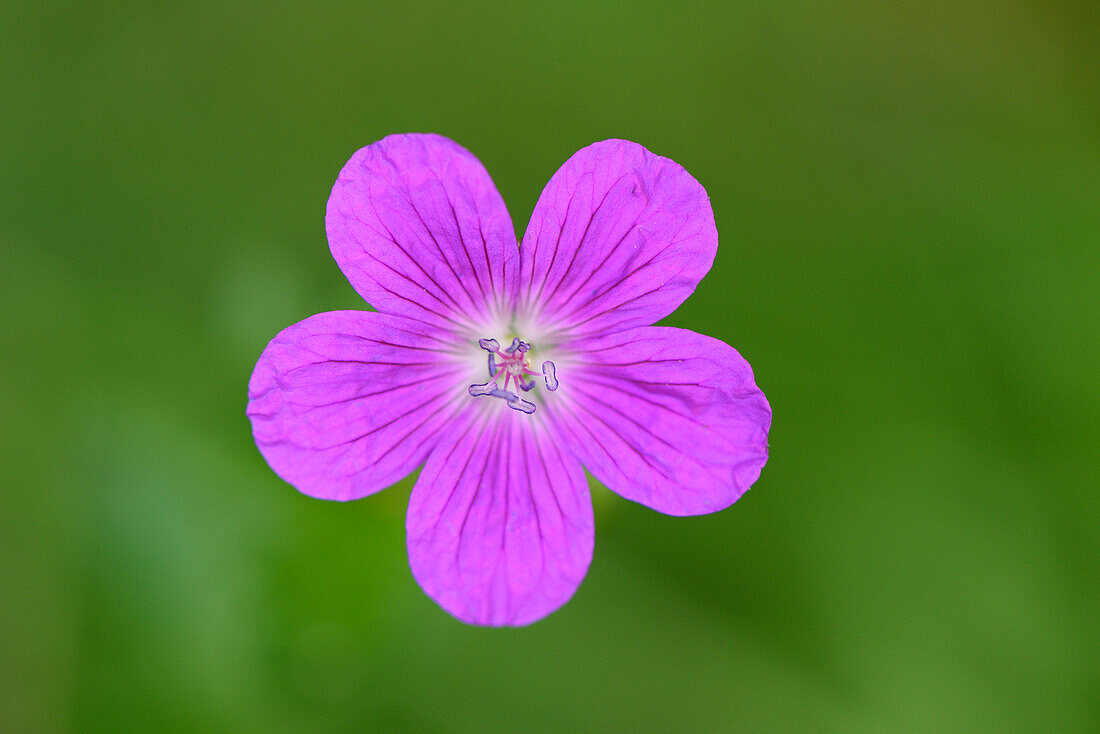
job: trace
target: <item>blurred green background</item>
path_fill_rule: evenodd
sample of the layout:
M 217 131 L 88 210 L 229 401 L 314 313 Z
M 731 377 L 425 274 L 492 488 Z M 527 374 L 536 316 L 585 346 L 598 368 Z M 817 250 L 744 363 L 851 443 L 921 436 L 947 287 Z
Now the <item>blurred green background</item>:
M 50 731 L 580 731 L 924 732 L 1100 731 L 1097 620 L 1100 616 L 1100 349 L 1100 7 L 1094 2 L 896 2 L 314 4 L 10 2 L 0 7 L 0 365 L 3 484 L 0 512 L 0 731 Z M 668 323 L 720 336 L 747 356 L 775 412 L 770 461 L 756 487 L 731 509 L 710 517 L 665 518 L 594 486 L 598 540 L 592 569 L 571 604 L 529 629 L 484 630 L 456 623 L 419 590 L 408 571 L 403 526 L 410 483 L 346 506 L 306 498 L 276 478 L 255 449 L 244 413 L 247 379 L 264 344 L 283 327 L 319 311 L 363 306 L 327 253 L 323 211 L 334 177 L 352 152 L 390 132 L 439 131 L 474 151 L 493 175 L 521 232 L 544 182 L 576 149 L 603 137 L 628 137 L 682 164 L 709 190 L 722 240 L 713 272 Z

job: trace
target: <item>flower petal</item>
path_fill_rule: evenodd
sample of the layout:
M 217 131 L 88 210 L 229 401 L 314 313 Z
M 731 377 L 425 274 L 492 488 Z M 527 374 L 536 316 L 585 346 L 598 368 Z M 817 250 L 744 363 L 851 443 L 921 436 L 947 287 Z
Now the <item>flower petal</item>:
M 711 267 L 718 243 L 711 206 L 705 190 L 687 171 L 673 161 L 653 154 L 638 144 L 622 140 L 606 140 L 579 150 L 555 173 L 540 196 L 523 240 L 521 255 L 526 313 L 577 333 L 605 333 L 610 330 L 649 325 L 675 310 L 692 292 Z
M 450 432 L 431 454 L 411 494 L 407 520 L 409 558 L 412 572 L 426 593 L 451 614 L 466 622 L 484 625 L 526 625 L 547 615 L 568 601 L 582 580 L 592 558 L 594 529 L 591 500 L 581 464 L 545 435 L 539 435 L 538 421 L 493 404 L 479 413 L 466 430 Z
M 469 399 L 463 383 L 464 367 L 460 360 L 454 359 L 446 333 L 405 318 L 369 312 L 343 311 L 317 314 L 284 330 L 269 343 L 256 365 L 249 384 L 248 412 L 257 446 L 277 474 L 306 494 L 324 499 L 349 500 L 360 498 L 393 484 L 421 464 L 442 431 Z
M 585 342 L 584 350 L 585 365 L 559 366 L 561 406 L 553 414 L 571 449 L 594 476 L 618 494 L 670 515 L 695 515 L 721 510 L 734 502 L 756 481 L 767 458 L 767 436 L 771 421 L 771 408 L 755 383 L 750 365 L 731 347 L 718 340 L 686 330 L 664 327 L 643 327 Z
M 391 135 L 356 152 L 340 172 L 327 204 L 326 225 L 331 252 L 353 287 L 379 311 L 406 316 L 431 323 L 467 326 L 485 316 L 493 317 L 514 298 L 518 268 L 518 251 L 512 222 L 501 197 L 481 163 L 465 149 L 445 137 L 428 134 Z

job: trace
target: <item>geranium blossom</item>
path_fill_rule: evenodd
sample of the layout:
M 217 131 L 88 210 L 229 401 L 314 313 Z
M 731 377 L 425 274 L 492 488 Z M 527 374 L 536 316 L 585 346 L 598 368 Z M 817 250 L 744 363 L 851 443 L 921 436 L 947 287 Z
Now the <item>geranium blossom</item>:
M 357 152 L 339 174 L 327 206 L 326 227 L 332 255 L 352 285 L 378 312 L 342 311 L 317 314 L 280 332 L 262 353 L 249 384 L 249 415 L 257 445 L 275 472 L 305 494 L 329 500 L 356 500 L 389 486 L 423 465 L 410 497 L 407 518 L 408 554 L 413 575 L 428 595 L 461 621 L 486 625 L 525 625 L 554 611 L 572 596 L 587 571 L 593 552 L 593 512 L 584 469 L 619 495 L 671 515 L 715 512 L 735 502 L 757 479 L 766 460 L 771 411 L 747 363 L 730 345 L 692 331 L 651 325 L 682 304 L 711 267 L 718 243 L 708 194 L 681 166 L 626 140 L 605 140 L 578 151 L 555 173 L 539 198 L 520 247 L 503 199 L 478 159 L 454 142 L 434 134 L 389 136 Z

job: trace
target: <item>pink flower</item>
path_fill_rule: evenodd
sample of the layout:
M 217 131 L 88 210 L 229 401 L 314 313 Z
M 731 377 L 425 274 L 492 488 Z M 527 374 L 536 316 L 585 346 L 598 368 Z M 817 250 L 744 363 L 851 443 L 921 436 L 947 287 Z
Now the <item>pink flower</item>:
M 612 491 L 666 514 L 687 515 L 715 512 L 735 502 L 757 479 L 766 460 L 771 410 L 746 361 L 726 343 L 684 329 L 650 326 L 684 301 L 711 267 L 718 243 L 712 210 L 704 188 L 679 165 L 626 140 L 606 140 L 578 151 L 551 178 L 535 208 L 521 247 L 504 203 L 480 161 L 459 145 L 438 135 L 393 135 L 358 151 L 342 169 L 328 202 L 326 224 L 332 254 L 352 285 L 378 312 L 342 311 L 317 314 L 280 332 L 264 350 L 251 377 L 248 411 L 257 445 L 275 472 L 305 494 L 331 500 L 355 500 L 387 487 L 423 465 L 410 498 L 407 519 L 408 553 L 413 574 L 427 594 L 455 617 L 479 625 L 525 625 L 553 612 L 572 596 L 587 571 L 593 553 L 593 513 L 583 466 Z

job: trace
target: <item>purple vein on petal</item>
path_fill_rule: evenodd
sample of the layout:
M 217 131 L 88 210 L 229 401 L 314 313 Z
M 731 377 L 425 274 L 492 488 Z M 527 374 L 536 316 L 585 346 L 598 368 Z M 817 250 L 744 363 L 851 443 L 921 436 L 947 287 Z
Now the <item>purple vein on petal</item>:
M 481 281 L 479 273 L 480 268 L 474 264 L 470 250 L 467 246 L 453 201 L 448 195 L 447 202 L 451 212 L 457 234 L 470 267 L 482 297 L 482 301 L 484 305 L 488 305 L 490 300 Z M 491 271 L 486 251 L 486 270 Z M 478 224 L 480 233 L 480 217 L 476 217 Z M 435 177 L 439 181 L 438 176 Z M 442 188 L 441 180 L 440 184 Z
M 609 251 L 598 265 L 590 270 L 587 276 L 566 296 L 561 299 L 562 304 L 571 304 L 572 300 L 606 264 L 613 255 L 618 252 L 619 248 L 634 231 L 641 216 L 640 212 L 632 225 Z M 581 308 L 591 302 L 591 298 L 581 305 L 573 307 L 567 312 L 560 316 L 563 320 L 574 314 Z M 643 269 L 658 256 L 658 253 L 637 270 Z M 617 284 L 612 283 L 604 292 L 605 293 Z M 574 261 L 579 250 L 579 246 L 574 253 Z M 565 280 L 564 275 L 561 282 Z
M 620 281 L 613 281 L 600 288 L 596 288 L 588 298 L 579 304 L 572 305 L 569 311 L 562 315 L 563 320 L 576 314 L 597 300 L 603 298 L 619 287 L 628 280 L 636 277 L 664 255 L 665 251 L 661 250 L 656 252 L 644 263 L 632 269 L 630 273 Z M 581 287 L 590 281 L 616 252 L 618 248 L 632 232 L 637 222 L 637 218 L 635 224 L 619 241 L 614 248 L 610 250 L 605 258 L 598 267 L 591 270 Z M 580 291 L 579 286 L 570 297 Z
M 526 486 L 530 503 L 536 526 L 540 548 L 544 547 L 545 537 L 542 530 L 542 524 L 534 494 L 530 471 L 530 462 L 525 455 L 523 466 L 526 479 Z M 538 576 L 541 579 L 545 572 L 545 552 L 540 552 L 540 565 Z M 556 497 L 553 490 L 551 481 L 547 472 L 547 486 L 551 495 Z M 527 452 L 529 446 L 524 445 L 523 450 Z M 534 442 L 537 450 L 538 442 Z
M 450 306 L 460 308 L 458 303 L 450 295 L 424 268 L 420 263 L 418 259 L 414 258 L 391 231 L 377 212 L 377 205 L 372 199 L 369 204 L 375 213 L 375 217 L 386 233 L 380 232 L 370 223 L 363 220 L 357 216 L 349 214 L 341 215 L 346 219 L 354 220 L 381 239 L 385 239 L 404 255 L 407 261 L 416 267 L 433 286 L 450 300 Z M 426 293 L 442 305 L 447 306 L 436 293 L 426 290 L 419 284 L 405 273 L 394 269 L 387 263 L 365 249 L 361 252 L 375 262 L 407 280 L 419 289 Z
M 450 299 L 457 313 L 461 314 L 463 309 L 456 301 L 447 288 L 443 288 L 400 244 L 386 225 L 385 220 L 378 216 L 377 203 L 374 198 L 369 198 L 370 203 L 375 217 L 385 230 L 390 241 L 427 277 L 429 282 Z M 470 305 L 476 309 L 469 292 L 466 292 L 461 279 L 454 269 L 428 225 L 420 214 L 415 198 L 406 194 L 402 197 L 415 214 L 421 225 L 430 238 L 443 262 L 454 277 L 455 282 L 470 301 Z M 402 213 L 387 205 L 388 210 L 408 228 L 409 222 Z M 401 168 L 393 158 L 384 149 L 382 154 L 393 168 Z M 438 174 L 431 169 L 432 176 L 439 180 Z M 445 195 L 448 189 L 442 186 Z M 409 227 L 410 231 L 415 228 Z
M 476 311 L 480 310 L 475 300 L 468 290 L 430 228 L 425 221 L 423 216 L 414 201 L 410 200 L 409 204 L 424 230 L 434 245 L 442 261 L 453 276 L 458 288 L 466 297 L 468 303 L 468 307 Z M 463 249 L 465 251 L 465 244 L 463 240 Z M 461 234 L 459 231 L 459 236 L 461 239 Z M 446 294 L 451 297 L 449 293 Z
M 432 524 L 434 538 L 443 517 L 455 496 L 458 488 L 457 483 L 450 491 L 439 512 Z M 480 442 L 491 420 L 483 414 L 477 421 L 477 435 L 474 440 L 475 445 Z M 462 445 L 461 441 L 456 441 L 440 460 L 445 465 L 450 462 L 452 456 Z M 471 451 L 464 464 L 463 469 L 459 474 L 464 475 L 475 452 Z
M 511 417 L 504 421 L 506 433 L 502 439 L 503 449 L 502 453 L 505 460 L 505 470 L 503 476 L 505 478 L 503 490 L 504 500 L 504 511 L 503 516 L 504 520 L 501 524 L 501 536 L 500 540 L 501 558 L 504 559 L 505 537 L 508 527 L 510 503 L 510 488 L 513 484 L 511 472 L 512 452 L 512 440 L 515 423 L 515 419 Z
M 561 506 L 560 501 L 550 479 L 550 474 L 541 446 L 541 442 L 533 442 L 543 470 L 552 499 L 553 498 L 559 514 L 564 522 L 571 522 L 567 518 Z M 564 463 L 561 459 L 561 453 L 551 441 L 551 445 L 559 457 L 559 462 Z
M 426 271 L 417 259 L 412 256 L 393 234 L 377 212 L 377 203 L 372 198 L 369 203 L 379 222 L 386 231 L 386 235 L 390 241 L 409 261 L 413 263 L 433 286 L 450 300 L 457 312 L 462 313 L 463 309 L 447 289 L 442 287 L 438 281 Z M 443 254 L 438 243 L 428 230 L 428 233 L 444 261 L 454 275 L 454 270 Z M 407 226 L 410 225 L 403 215 L 387 205 L 387 209 Z M 414 204 L 409 200 L 410 205 L 427 231 L 427 227 Z M 438 301 L 438 296 L 426 290 Z M 363 224 L 369 228 L 368 224 Z
M 455 404 L 461 402 L 461 398 L 453 398 L 436 413 L 430 413 L 419 423 L 408 430 L 399 439 L 390 442 L 383 452 L 373 459 L 375 464 L 380 463 L 385 459 L 399 446 L 403 446 L 408 439 L 420 430 L 430 421 L 442 415 L 447 416 L 438 422 L 434 430 L 422 437 L 421 443 L 428 444 L 440 434 L 444 429 L 448 427 L 458 413 L 460 408 L 449 410 Z M 361 438 L 335 445 L 331 448 L 344 447 L 341 456 L 346 456 Z M 397 420 L 408 416 L 400 416 L 386 425 L 394 424 Z
M 398 391 L 451 377 L 456 372 L 449 372 L 441 374 L 436 374 L 406 383 L 396 387 L 388 387 L 365 393 L 359 393 L 349 397 L 336 400 L 332 400 L 322 403 L 306 403 L 298 401 L 286 400 L 284 404 L 309 409 L 317 409 L 366 399 L 374 396 Z M 342 384 L 337 381 L 332 384 Z
M 456 565 L 460 565 L 461 550 L 467 524 L 472 510 L 480 493 L 485 487 L 485 474 L 494 457 L 494 449 L 497 444 L 503 421 L 495 421 L 493 436 L 486 445 L 486 449 L 484 453 L 485 461 L 483 465 L 471 499 L 465 510 L 463 520 L 459 529 L 456 550 Z M 475 451 L 471 451 L 471 455 L 467 460 L 464 470 L 469 464 Z M 491 510 L 492 497 L 487 505 L 486 514 Z
M 673 450 L 679 450 L 675 446 L 663 437 L 655 433 L 647 426 L 640 422 L 626 411 L 618 411 L 611 405 L 585 390 L 578 384 L 573 387 L 578 392 L 584 395 L 590 400 L 603 406 L 614 413 L 618 413 L 656 440 Z M 616 386 L 607 385 L 632 399 L 638 399 L 660 408 L 676 416 L 701 427 L 705 429 L 704 425 L 662 404 L 653 402 L 642 396 L 633 394 Z
M 477 218 L 478 234 L 483 246 L 483 253 L 487 267 L 487 274 L 489 282 L 490 290 L 493 294 L 493 310 L 499 312 L 502 306 L 501 299 L 502 295 L 494 282 L 493 271 L 488 251 L 488 244 L 485 237 L 480 216 Z
M 688 456 L 682 448 L 673 444 L 625 411 L 615 411 L 614 406 L 598 398 L 575 384 L 574 389 L 584 395 L 588 399 L 601 405 L 609 411 L 614 411 L 635 425 L 641 431 L 665 446 L 672 451 L 691 459 L 695 463 L 716 479 L 723 479 L 720 475 L 714 473 L 713 467 Z M 709 427 L 690 416 L 675 410 L 669 406 L 651 400 L 644 396 L 627 391 L 618 386 L 604 383 L 606 387 L 615 389 L 630 399 L 636 399 L 665 411 L 675 417 L 706 431 Z M 673 478 L 651 462 L 646 460 L 647 464 L 667 478 Z M 615 431 L 608 422 L 603 420 L 594 412 L 584 408 L 589 413 L 601 421 L 610 430 Z M 642 452 L 635 451 L 639 456 L 643 456 Z M 633 447 L 628 440 L 627 444 Z
M 572 420 L 567 422 L 562 420 L 562 427 L 572 435 L 578 445 L 583 445 L 584 443 L 573 429 L 573 425 L 577 425 L 584 429 L 592 440 L 612 462 L 621 475 L 627 476 L 629 474 L 624 471 L 619 463 L 615 453 L 610 450 L 591 429 L 585 422 L 581 420 L 572 407 L 563 404 L 561 409 L 569 415 Z M 584 411 L 592 416 L 591 411 Z M 645 461 L 644 457 L 640 457 Z
M 664 286 L 662 285 L 650 290 L 645 293 L 632 297 L 622 302 L 608 307 L 578 322 L 574 322 L 565 327 L 559 328 L 553 331 L 554 336 L 564 333 L 572 333 L 578 335 L 586 335 L 592 331 L 580 329 L 580 327 L 591 322 L 616 310 L 627 304 L 649 296 L 662 290 Z
M 538 294 L 532 298 L 530 294 L 530 288 L 527 292 L 525 302 L 525 308 L 529 313 L 532 309 L 532 303 L 538 303 L 557 256 L 560 246 L 561 238 L 565 228 L 565 224 L 568 220 L 569 214 L 575 199 L 575 193 L 570 195 L 569 201 L 566 206 L 566 215 L 559 228 L 558 234 L 551 255 L 551 259 L 546 271 L 543 275 Z M 537 256 L 540 249 L 538 239 L 534 243 L 530 257 L 532 264 L 532 270 L 531 277 L 534 277 L 534 258 Z M 540 226 L 539 233 L 541 234 L 542 229 L 540 221 Z
M 418 294 L 425 294 L 429 296 L 446 309 L 459 313 L 463 312 L 455 300 L 441 289 L 451 302 L 450 304 L 443 301 L 433 292 L 424 288 L 408 275 L 394 268 L 365 249 L 361 253 L 371 260 L 395 275 L 409 282 L 416 290 Z M 421 302 L 399 293 L 376 279 L 372 277 L 372 281 L 391 295 L 444 320 L 461 327 L 468 328 L 470 322 L 462 323 L 450 316 L 428 307 Z M 406 258 L 416 266 L 432 284 L 439 288 L 439 286 L 408 253 L 389 233 L 387 237 L 394 246 L 404 254 Z M 381 237 L 370 225 L 355 217 L 363 226 L 374 231 Z M 346 219 L 354 218 L 349 215 L 343 215 Z
M 600 202 L 591 212 L 587 223 L 578 243 L 573 249 L 573 254 L 566 269 L 553 286 L 555 290 L 565 282 L 576 261 L 577 256 L 585 245 L 593 222 L 615 187 L 628 174 L 622 174 L 605 192 Z M 553 269 L 557 254 L 559 250 L 561 235 L 565 229 L 565 223 L 563 221 L 550 263 L 540 285 L 539 291 L 533 300 L 537 303 L 541 300 Z M 567 220 L 575 198 L 575 192 L 570 198 L 570 202 L 567 208 Z M 595 189 L 595 181 L 593 177 L 591 186 Z
M 423 402 L 415 406 L 406 413 L 401 414 L 382 424 L 353 438 L 344 441 L 340 441 L 332 445 L 316 447 L 321 450 L 324 450 L 355 443 L 386 428 L 400 420 L 417 411 L 439 398 L 433 395 Z M 451 401 L 456 401 L 462 398 L 458 396 Z M 450 402 L 443 407 L 445 408 L 450 407 Z

